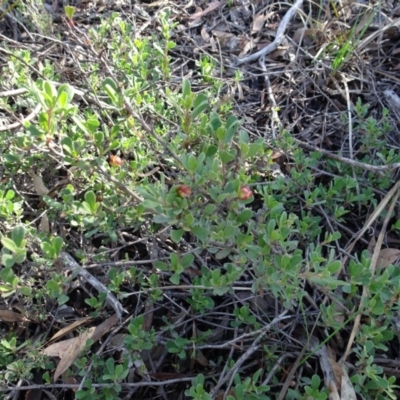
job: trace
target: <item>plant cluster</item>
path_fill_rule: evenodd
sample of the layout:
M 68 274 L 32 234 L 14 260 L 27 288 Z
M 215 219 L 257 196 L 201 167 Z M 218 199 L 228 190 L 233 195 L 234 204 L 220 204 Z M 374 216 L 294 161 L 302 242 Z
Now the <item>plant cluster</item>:
M 129 393 L 129 383 L 148 377 L 194 375 L 183 387 L 172 381 L 170 398 L 182 393 L 189 399 L 205 400 L 224 396 L 229 400 L 274 399 L 289 366 L 293 364 L 303 342 L 307 349 L 300 361 L 303 374 L 287 392 L 286 399 L 327 399 L 329 392 L 315 369 L 319 350 L 309 345 L 317 335 L 321 341 L 319 348 L 348 337 L 361 299 L 361 286 L 369 294 L 363 310 L 364 321 L 352 347 L 350 379 L 356 391 L 367 398 L 395 399 L 396 382 L 375 361 L 380 355 L 394 353 L 395 323 L 400 293 L 400 267 L 391 264 L 372 273 L 370 269 L 371 257 L 367 251 L 352 254 L 346 266 L 341 261 L 341 250 L 357 226 L 351 216 L 352 212 L 379 203 L 380 193 L 391 185 L 391 173 L 365 174 L 344 163 L 299 148 L 289 131 L 282 130 L 276 140 L 268 141 L 245 130 L 231 103 L 218 106 L 223 83 L 213 73 L 217 63 L 210 57 L 201 57 L 197 63 L 198 79 L 174 79 L 174 24 L 168 11 L 158 15 L 158 36 L 135 37 L 132 25 L 115 14 L 89 31 L 91 61 L 78 64 L 87 77 L 88 94 L 70 84 L 62 84 L 56 66 L 48 60 L 43 64 L 28 50 L 14 50 L 0 80 L 2 87 L 10 75 L 12 84 L 26 90 L 12 102 L 0 96 L 0 107 L 10 113 L 37 107 L 37 117 L 24 123 L 15 131 L 0 130 L 1 148 L 0 214 L 1 245 L 0 294 L 3 309 L 24 310 L 25 320 L 13 320 L 26 330 L 12 329 L 0 312 L 0 386 L 14 385 L 20 379 L 31 383 L 38 370 L 44 383 L 51 385 L 57 360 L 42 353 L 48 339 L 69 323 L 57 314 L 71 307 L 98 324 L 109 311 L 107 294 L 111 292 L 130 314 L 102 345 L 91 340 L 58 381 L 71 378 L 80 383 L 74 394 L 80 399 L 116 399 Z M 351 125 L 357 136 L 358 160 L 372 164 L 398 162 L 398 156 L 388 144 L 387 135 L 391 128 L 387 109 L 377 119 L 369 115 L 369 106 L 360 99 L 353 110 Z M 91 266 L 93 276 L 104 284 L 108 292 L 96 292 L 62 264 L 62 252 L 71 253 L 81 266 Z M 280 174 L 276 175 L 275 151 L 279 150 L 287 162 Z M 70 28 L 74 29 L 74 9 L 67 9 Z M 286 309 L 290 318 L 270 323 Z M 396 233 L 400 224 L 395 217 L 391 229 Z M 343 125 L 349 125 L 348 114 L 342 113 Z M 244 364 L 240 358 L 253 347 Z M 41 334 L 39 338 L 32 335 L 36 328 Z M 105 62 L 98 54 L 108 53 Z

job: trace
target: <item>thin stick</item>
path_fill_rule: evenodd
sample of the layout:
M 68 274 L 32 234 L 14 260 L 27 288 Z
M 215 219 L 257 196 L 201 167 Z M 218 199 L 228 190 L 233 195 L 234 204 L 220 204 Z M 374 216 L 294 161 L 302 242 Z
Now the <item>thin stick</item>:
M 108 288 L 99 281 L 91 274 L 86 270 L 81 267 L 73 258 L 71 255 L 65 252 L 61 252 L 60 258 L 63 262 L 68 268 L 72 268 L 73 274 L 77 274 L 84 280 L 92 286 L 100 293 L 106 293 L 106 301 L 113 309 L 116 313 L 119 319 L 121 318 L 122 314 L 127 312 L 120 303 L 115 297 L 108 289 Z
M 347 158 L 337 155 L 325 150 L 309 144 L 302 141 L 296 138 L 292 137 L 293 140 L 301 146 L 310 150 L 319 152 L 325 155 L 330 158 L 347 164 L 356 167 L 366 170 L 377 172 L 381 172 L 395 169 L 400 168 L 400 163 L 396 163 L 378 166 L 364 163 Z
M 221 376 L 218 382 L 211 392 L 210 394 L 211 398 L 215 398 L 216 394 L 223 384 L 233 378 L 235 374 L 242 365 L 259 347 L 259 343 L 266 334 L 271 328 L 273 326 L 282 320 L 286 319 L 291 317 L 286 315 L 288 310 L 286 310 L 276 318 L 275 317 L 271 323 L 264 327 L 261 333 L 255 340 L 248 350 L 238 359 L 233 367 L 229 371 L 225 376 Z
M 374 277 L 378 264 L 379 256 L 385 235 L 387 231 L 387 227 L 400 194 L 397 184 L 397 192 L 392 199 L 392 202 L 389 208 L 388 213 L 385 219 L 376 244 L 374 250 L 371 260 L 370 265 L 371 276 Z M 358 332 L 362 314 L 365 307 L 365 302 L 368 295 L 368 291 L 366 285 L 364 285 L 360 302 L 356 317 L 354 323 L 347 345 L 345 353 L 341 359 L 341 363 L 345 362 L 349 354 L 357 333 Z
M 285 15 L 280 24 L 277 30 L 277 33 L 274 41 L 259 51 L 255 53 L 241 59 L 238 59 L 237 64 L 240 65 L 244 63 L 254 61 L 261 57 L 265 57 L 268 54 L 276 50 L 276 48 L 280 45 L 284 38 L 284 34 L 288 24 L 298 10 L 301 6 L 304 0 L 297 0 L 295 4 L 291 7 Z

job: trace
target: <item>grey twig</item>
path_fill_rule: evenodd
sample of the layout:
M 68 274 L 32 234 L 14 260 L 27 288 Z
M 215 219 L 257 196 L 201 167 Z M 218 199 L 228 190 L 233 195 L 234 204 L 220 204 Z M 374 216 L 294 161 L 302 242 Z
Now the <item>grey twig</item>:
M 246 57 L 237 60 L 238 65 L 248 62 L 254 61 L 261 57 L 265 57 L 268 54 L 276 50 L 283 40 L 285 31 L 289 22 L 297 11 L 301 6 L 304 0 L 297 0 L 293 5 L 288 11 L 282 20 L 277 30 L 276 36 L 273 42 L 268 45 L 259 51 Z
M 210 394 L 211 398 L 215 398 L 216 395 L 223 384 L 233 378 L 236 373 L 244 362 L 259 348 L 259 343 L 269 330 L 275 325 L 282 320 L 291 317 L 286 315 L 288 311 L 286 310 L 275 318 L 273 320 L 271 323 L 264 327 L 260 335 L 255 339 L 253 343 L 245 353 L 238 359 L 233 367 L 229 371 L 225 376 L 221 376 L 218 382 L 211 392 Z
M 75 261 L 71 255 L 65 252 L 61 252 L 60 258 L 66 266 L 72 270 L 74 274 L 78 275 L 97 290 L 98 292 L 102 292 L 106 293 L 106 301 L 113 309 L 117 315 L 120 320 L 122 313 L 127 313 L 127 311 L 123 308 L 121 304 L 115 297 L 108 289 L 108 288 L 99 281 L 91 274 L 87 270 L 83 268 Z

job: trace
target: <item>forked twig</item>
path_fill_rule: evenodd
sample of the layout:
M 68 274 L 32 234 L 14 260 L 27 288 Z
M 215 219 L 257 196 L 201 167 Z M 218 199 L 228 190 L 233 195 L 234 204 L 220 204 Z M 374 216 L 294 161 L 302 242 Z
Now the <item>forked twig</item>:
M 232 379 L 238 370 L 242 365 L 259 347 L 259 343 L 269 330 L 275 325 L 279 322 L 292 316 L 286 316 L 288 311 L 286 310 L 275 318 L 273 320 L 271 323 L 264 327 L 260 335 L 255 339 L 253 343 L 245 353 L 238 359 L 233 367 L 229 371 L 225 376 L 221 376 L 218 382 L 211 392 L 210 394 L 211 398 L 215 398 L 216 394 L 223 384 Z
M 277 32 L 275 38 L 272 43 L 271 43 L 259 51 L 246 57 L 237 60 L 237 64 L 240 65 L 244 63 L 254 61 L 261 57 L 265 57 L 268 54 L 276 50 L 276 48 L 280 45 L 283 40 L 286 29 L 288 24 L 298 10 L 301 6 L 304 0 L 297 0 L 285 15 L 278 27 Z

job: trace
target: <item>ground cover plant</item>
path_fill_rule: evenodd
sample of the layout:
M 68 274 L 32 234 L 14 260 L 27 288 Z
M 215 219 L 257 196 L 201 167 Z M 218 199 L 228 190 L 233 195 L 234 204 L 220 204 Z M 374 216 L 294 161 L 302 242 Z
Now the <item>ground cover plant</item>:
M 397 65 L 397 10 L 384 2 L 374 5 L 297 1 L 291 3 L 261 2 L 154 2 L 51 5 L 27 1 L 5 9 L 1 19 L 0 134 L 0 224 L 1 246 L 0 289 L 0 394 L 9 399 L 271 399 L 398 399 L 399 316 L 399 183 Z

